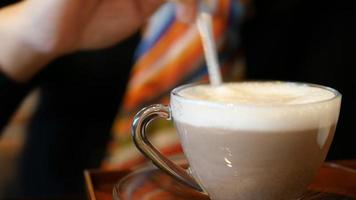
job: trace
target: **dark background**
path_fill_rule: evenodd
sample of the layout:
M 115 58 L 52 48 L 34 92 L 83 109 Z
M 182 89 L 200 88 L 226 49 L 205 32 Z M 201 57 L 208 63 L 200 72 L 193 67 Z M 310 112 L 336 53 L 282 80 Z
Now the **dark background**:
M 341 112 L 334 140 L 328 155 L 327 159 L 345 159 L 356 158 L 355 131 L 354 123 L 356 123 L 356 97 L 355 93 L 356 79 L 355 66 L 356 68 L 356 33 L 355 29 L 356 17 L 356 7 L 351 5 L 351 1 L 323 1 L 301 0 L 256 0 L 252 16 L 247 19 L 243 25 L 242 40 L 247 62 L 247 77 L 251 79 L 267 79 L 309 82 L 325 85 L 336 89 L 343 95 Z

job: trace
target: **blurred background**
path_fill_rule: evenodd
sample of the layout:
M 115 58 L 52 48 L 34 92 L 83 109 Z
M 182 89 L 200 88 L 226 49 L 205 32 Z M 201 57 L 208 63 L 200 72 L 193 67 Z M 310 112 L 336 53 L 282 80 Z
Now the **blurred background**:
M 38 90 L 35 90 L 26 98 L 13 117 L 9 125 L 3 130 L 3 134 L 0 140 L 0 200 L 4 195 L 4 190 L 13 179 L 16 179 L 17 165 L 18 158 L 21 152 L 22 148 L 26 135 L 26 128 L 31 117 L 36 107 L 38 100 Z
M 216 8 L 214 26 L 215 36 L 218 44 L 221 67 L 225 81 L 233 81 L 257 79 L 262 80 L 283 80 L 309 82 L 330 86 L 340 91 L 343 95 L 342 109 L 335 137 L 327 159 L 356 159 L 355 135 L 356 109 L 355 97 L 356 80 L 353 70 L 356 66 L 356 32 L 354 28 L 356 9 L 349 1 L 314 1 L 300 0 L 238 1 L 218 0 Z M 130 137 L 130 126 L 133 115 L 143 106 L 153 103 L 167 103 L 169 91 L 177 85 L 200 81 L 207 81 L 206 73 L 201 46 L 196 31 L 193 26 L 175 22 L 172 15 L 174 6 L 168 3 L 160 9 L 147 26 L 143 32 L 143 36 L 134 56 L 136 61 L 131 74 L 122 105 L 119 110 L 111 131 L 112 139 L 108 146 L 107 155 L 103 160 L 101 168 L 106 169 L 117 169 L 142 162 L 142 158 L 132 144 Z M 26 135 L 26 129 L 38 102 L 40 91 L 36 90 L 29 95 L 4 131 L 0 141 L 0 199 L 9 183 L 16 178 L 17 163 Z M 153 140 L 165 154 L 174 154 L 180 152 L 180 146 L 171 124 L 163 122 L 157 122 L 151 129 Z M 150 71 L 154 68 L 160 68 L 161 72 L 159 78 L 150 76 Z M 160 62 L 162 66 L 153 65 L 152 60 L 165 60 Z M 164 19 L 171 19 L 163 26 L 157 22 Z M 193 30 L 195 37 L 189 36 Z M 166 30 L 158 33 L 160 29 Z

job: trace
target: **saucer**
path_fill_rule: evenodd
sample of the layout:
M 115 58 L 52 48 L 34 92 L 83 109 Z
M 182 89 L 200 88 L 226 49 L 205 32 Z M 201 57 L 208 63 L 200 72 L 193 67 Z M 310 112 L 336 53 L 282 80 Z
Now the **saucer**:
M 152 166 L 149 167 L 141 168 L 123 178 L 114 186 L 113 191 L 113 196 L 114 200 L 185 200 L 189 199 L 192 200 L 209 200 L 209 197 L 205 194 L 197 191 L 177 181 L 173 178 L 166 174 L 162 171 Z M 336 194 L 313 191 L 307 191 L 305 195 L 299 199 L 306 200 L 352 200 L 353 198 Z M 186 168 L 187 164 L 181 163 L 180 165 Z
M 160 170 L 155 168 L 144 168 L 130 174 L 119 181 L 119 183 L 114 186 L 113 193 L 114 200 L 184 200 L 188 199 L 195 200 L 209 200 L 208 196 L 182 184 Z

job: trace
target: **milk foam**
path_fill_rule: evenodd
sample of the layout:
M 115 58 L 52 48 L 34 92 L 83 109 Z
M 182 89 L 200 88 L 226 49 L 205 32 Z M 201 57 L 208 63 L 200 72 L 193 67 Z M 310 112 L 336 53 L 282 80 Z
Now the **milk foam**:
M 172 114 L 175 120 L 197 126 L 208 127 L 213 127 L 227 129 L 237 129 L 261 131 L 269 131 L 288 130 L 292 131 L 326 127 L 336 123 L 338 118 L 341 96 L 335 98 L 335 92 L 324 88 L 305 84 L 282 82 L 245 82 L 241 83 L 226 83 L 221 86 L 215 87 L 208 85 L 199 85 L 177 89 L 178 95 L 172 94 L 171 99 Z

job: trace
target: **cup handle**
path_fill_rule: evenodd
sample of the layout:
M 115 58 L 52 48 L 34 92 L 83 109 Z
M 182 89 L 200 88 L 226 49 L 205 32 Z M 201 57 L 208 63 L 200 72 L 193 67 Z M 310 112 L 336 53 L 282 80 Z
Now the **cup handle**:
M 184 169 L 177 165 L 167 158 L 160 153 L 149 141 L 146 136 L 146 129 L 150 123 L 155 119 L 159 117 L 167 120 L 171 120 L 171 114 L 169 106 L 165 106 L 160 104 L 155 104 L 144 108 L 137 113 L 134 119 L 132 126 L 132 137 L 135 144 L 137 148 L 159 168 L 165 172 L 179 181 L 201 192 L 203 191 L 199 185 Z

